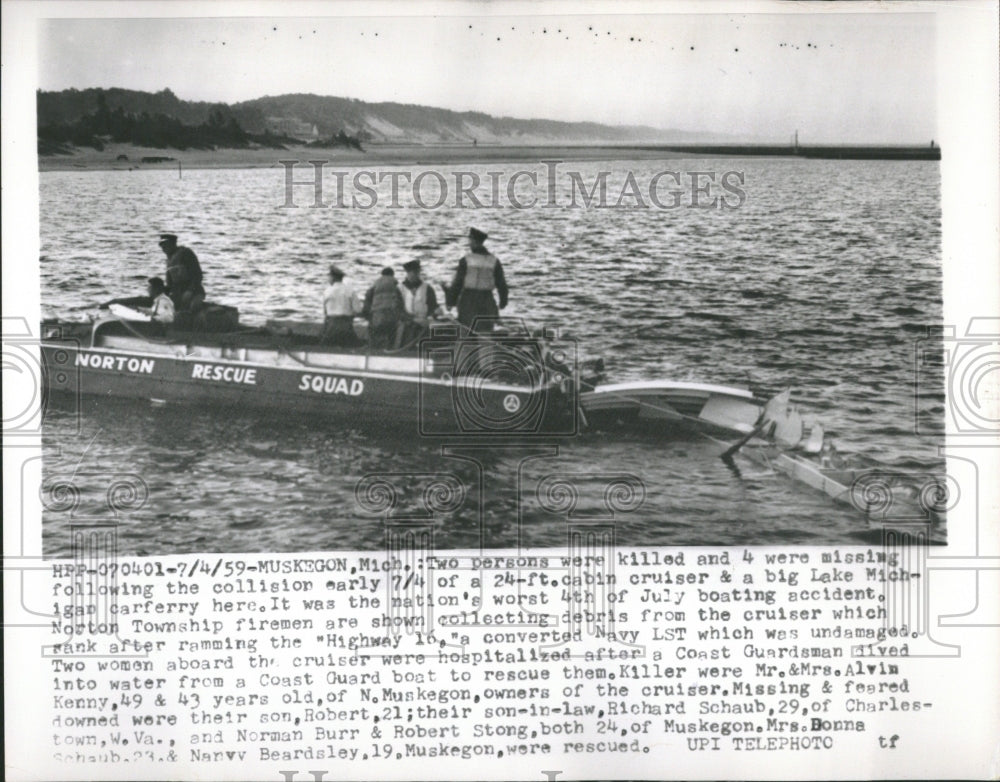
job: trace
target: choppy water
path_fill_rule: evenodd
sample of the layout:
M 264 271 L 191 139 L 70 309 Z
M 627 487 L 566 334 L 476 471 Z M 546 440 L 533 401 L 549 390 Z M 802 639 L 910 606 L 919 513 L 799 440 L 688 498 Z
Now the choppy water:
M 790 385 L 806 413 L 818 417 L 842 449 L 861 451 L 897 468 L 940 473 L 939 436 L 914 433 L 914 348 L 929 326 L 941 323 L 940 187 L 937 163 L 826 161 L 783 159 L 563 163 L 554 208 L 438 208 L 388 208 L 387 186 L 375 209 L 311 208 L 311 188 L 298 186 L 293 197 L 303 208 L 286 209 L 282 169 L 167 171 L 66 172 L 41 174 L 42 298 L 46 316 L 79 317 L 100 300 L 141 292 L 145 277 L 163 271 L 156 231 L 174 230 L 201 258 L 211 299 L 239 306 L 245 323 L 276 317 L 318 319 L 326 265 L 336 261 L 362 287 L 384 266 L 421 256 L 429 280 L 448 280 L 471 223 L 487 230 L 513 290 L 506 314 L 568 328 L 585 357 L 604 356 L 610 380 L 664 377 L 776 390 Z M 282 551 L 378 547 L 384 539 L 384 525 L 355 502 L 356 481 L 371 473 L 456 474 L 468 490 L 463 504 L 440 516 L 434 538 L 438 547 L 562 546 L 566 540 L 566 516 L 543 508 L 535 492 L 540 480 L 551 473 L 571 473 L 581 488 L 578 512 L 599 509 L 607 476 L 627 472 L 640 477 L 647 493 L 640 509 L 615 518 L 617 540 L 624 544 L 850 543 L 865 539 L 865 522 L 817 493 L 746 463 L 737 476 L 717 459 L 718 448 L 697 439 L 665 442 L 585 436 L 547 457 L 524 447 L 456 458 L 397 432 L 260 416 L 223 417 L 209 409 L 158 409 L 142 403 L 90 404 L 81 413 L 62 405 L 50 410 L 45 427 L 46 479 L 75 473 L 85 495 L 78 513 L 96 509 L 113 474 L 138 473 L 150 490 L 145 505 L 124 517 L 119 538 L 124 553 Z M 577 171 L 586 184 L 608 169 L 613 203 L 629 170 L 641 184 L 663 170 L 744 171 L 747 202 L 737 210 L 569 208 L 568 171 Z M 48 511 L 43 528 L 46 555 L 67 554 L 69 513 Z M 539 174 L 538 198 L 546 200 L 543 166 L 467 166 L 487 180 L 488 171 L 528 168 Z M 426 481 L 402 477 L 402 503 L 412 505 Z

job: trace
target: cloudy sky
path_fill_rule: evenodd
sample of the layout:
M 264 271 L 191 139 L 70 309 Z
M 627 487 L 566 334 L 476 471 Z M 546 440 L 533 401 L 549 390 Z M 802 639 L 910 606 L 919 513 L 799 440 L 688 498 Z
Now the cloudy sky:
M 309 6 L 310 15 L 227 18 L 146 18 L 54 19 L 42 24 L 39 42 L 39 88 L 47 90 L 113 86 L 152 91 L 170 88 L 182 99 L 233 102 L 267 95 L 300 92 L 429 105 L 508 116 L 638 124 L 786 141 L 797 128 L 802 142 L 926 143 L 935 136 L 935 32 L 933 15 L 921 12 L 821 13 L 827 6 L 813 5 L 810 13 L 779 13 L 790 6 L 753 5 L 757 13 L 728 13 L 711 4 L 716 13 L 541 13 L 569 7 L 491 4 L 403 7 L 415 16 L 361 15 L 362 4 Z M 217 12 L 235 5 L 160 5 L 167 13 Z M 128 13 L 156 11 L 155 4 L 131 4 Z M 288 13 L 292 6 L 262 5 L 270 13 Z M 673 10 L 691 6 L 657 6 Z

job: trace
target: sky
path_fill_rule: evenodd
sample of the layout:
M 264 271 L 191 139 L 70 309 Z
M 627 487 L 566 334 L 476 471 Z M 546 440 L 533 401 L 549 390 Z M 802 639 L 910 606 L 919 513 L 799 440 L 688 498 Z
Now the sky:
M 359 4 L 322 5 L 328 15 L 224 18 L 135 18 L 53 19 L 42 24 L 39 42 L 39 89 L 114 87 L 151 91 L 169 88 L 181 99 L 232 102 L 285 93 L 308 93 L 482 111 L 492 115 L 640 125 L 786 142 L 798 129 L 801 143 L 928 143 L 935 135 L 935 19 L 930 13 L 821 13 L 821 4 L 808 13 L 791 13 L 776 5 L 753 6 L 758 13 L 539 13 L 526 6 L 484 5 L 397 6 L 424 12 L 409 16 L 329 16 L 330 11 L 358 13 Z M 216 12 L 227 4 L 165 6 L 173 14 L 193 7 Z M 275 14 L 286 6 L 254 6 Z M 156 5 L 132 4 L 142 12 Z

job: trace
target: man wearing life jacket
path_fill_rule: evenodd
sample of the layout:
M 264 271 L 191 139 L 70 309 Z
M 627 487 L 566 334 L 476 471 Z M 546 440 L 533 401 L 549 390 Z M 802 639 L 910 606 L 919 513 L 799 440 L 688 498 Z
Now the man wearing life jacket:
M 501 264 L 484 246 L 487 234 L 475 228 L 469 228 L 469 251 L 459 262 L 451 285 L 446 291 L 446 300 L 449 307 L 457 305 L 459 322 L 470 329 L 478 318 L 482 318 L 474 331 L 481 332 L 492 331 L 492 324 L 488 319 L 497 317 L 499 313 L 493 290 L 497 290 L 499 297 L 499 309 L 505 308 L 508 300 L 508 289 Z
M 403 344 L 409 344 L 415 341 L 428 331 L 431 318 L 440 314 L 435 289 L 421 279 L 421 260 L 412 260 L 402 265 L 407 275 L 399 287 L 404 305 L 406 326 L 403 337 Z
M 394 347 L 397 340 L 397 330 L 400 325 L 404 310 L 403 298 L 397 285 L 393 269 L 385 266 L 377 282 L 367 291 L 362 315 L 369 319 L 369 334 L 372 347 L 376 349 L 386 349 Z

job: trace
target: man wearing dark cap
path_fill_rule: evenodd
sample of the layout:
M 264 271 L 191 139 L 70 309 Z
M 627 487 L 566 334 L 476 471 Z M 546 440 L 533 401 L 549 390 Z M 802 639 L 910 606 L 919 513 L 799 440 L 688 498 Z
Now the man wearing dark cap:
M 324 326 L 321 335 L 321 342 L 332 345 L 353 347 L 361 343 L 353 327 L 354 316 L 360 312 L 360 304 L 352 287 L 344 282 L 344 271 L 332 264 L 329 269 L 330 285 L 325 289 L 323 298 L 324 318 Z
M 406 325 L 403 336 L 402 344 L 409 344 L 420 338 L 429 328 L 430 319 L 439 313 L 439 308 L 436 294 L 433 288 L 421 279 L 421 261 L 416 259 L 403 264 L 406 275 L 399 288 L 404 304 L 404 321 Z
M 165 233 L 160 235 L 159 245 L 167 257 L 166 282 L 166 291 L 173 302 L 177 311 L 196 313 L 200 310 L 205 300 L 205 291 L 202 285 L 203 273 L 195 253 L 186 247 L 178 245 L 177 235 Z
M 397 332 L 404 310 L 403 298 L 397 285 L 393 269 L 385 266 L 375 284 L 367 291 L 362 315 L 368 318 L 370 342 L 373 348 L 385 350 L 394 347 L 397 340 Z
M 499 297 L 499 309 L 505 308 L 508 300 L 508 289 L 501 264 L 485 247 L 486 234 L 475 228 L 469 228 L 469 251 L 459 262 L 451 285 L 446 291 L 446 302 L 449 307 L 457 305 L 459 322 L 470 329 L 477 318 L 496 318 L 499 313 L 493 290 L 497 290 Z M 479 332 L 490 332 L 493 324 L 487 320 L 479 323 L 475 330 Z

